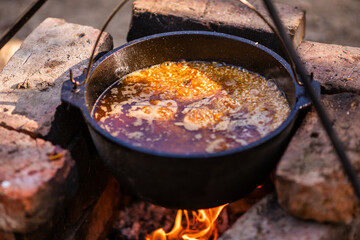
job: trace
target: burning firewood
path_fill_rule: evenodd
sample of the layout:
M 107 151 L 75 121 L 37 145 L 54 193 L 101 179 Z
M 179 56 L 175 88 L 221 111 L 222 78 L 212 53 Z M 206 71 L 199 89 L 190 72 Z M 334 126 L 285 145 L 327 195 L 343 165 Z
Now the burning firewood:
M 170 209 L 154 205 L 148 202 L 139 200 L 129 200 L 119 212 L 116 220 L 113 226 L 112 233 L 106 240 L 125 240 L 130 239 L 134 240 L 153 239 L 170 240 L 175 239 L 179 239 L 179 235 L 171 235 L 172 233 L 195 236 L 195 233 L 197 237 L 190 239 L 208 239 L 213 240 L 220 236 L 243 214 L 253 205 L 274 190 L 273 182 L 268 178 L 264 183 L 242 199 L 229 204 L 222 210 L 217 208 L 203 210 L 193 211 Z M 212 231 L 203 235 L 204 226 L 207 222 L 194 220 L 197 216 L 202 218 L 204 213 L 208 213 L 214 217 L 213 222 Z M 181 226 L 179 230 L 175 225 Z M 215 213 L 216 209 L 220 211 Z M 155 236 L 154 230 L 157 232 Z

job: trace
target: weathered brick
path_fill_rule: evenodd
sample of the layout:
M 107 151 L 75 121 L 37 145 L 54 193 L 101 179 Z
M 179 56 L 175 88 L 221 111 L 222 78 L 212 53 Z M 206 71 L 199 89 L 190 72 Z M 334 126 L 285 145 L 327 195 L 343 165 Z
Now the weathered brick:
M 13 56 L 0 74 L 0 125 L 30 134 L 37 137 L 49 135 L 57 108 L 61 105 L 60 94 L 62 83 L 69 78 L 69 69 L 72 68 L 76 76 L 80 75 L 87 66 L 87 62 L 98 34 L 99 30 L 90 27 L 67 23 L 61 19 L 48 18 L 41 24 L 25 39 L 20 48 Z M 112 46 L 112 37 L 108 34 L 104 34 L 100 42 L 98 52 L 111 50 Z
M 75 108 L 67 108 L 67 104 L 61 104 L 60 93 L 62 83 L 69 78 L 69 68 L 73 68 L 75 76 L 80 75 L 87 66 L 87 60 L 100 31 L 90 27 L 67 23 L 63 20 L 48 18 L 31 33 L 0 74 L 0 124 L 2 141 L 0 145 L 0 182 L 4 188 L 0 188 L 0 229 L 7 231 L 4 236 L 10 236 L 12 231 L 17 232 L 17 236 L 29 239 L 44 239 L 65 216 L 74 216 L 64 211 L 65 196 L 73 195 L 77 185 L 86 186 L 90 181 L 94 191 L 78 191 L 69 204 L 77 204 L 80 213 L 76 217 L 83 220 L 105 193 L 106 183 L 109 176 L 91 144 L 80 113 Z M 78 168 L 79 182 L 73 178 L 76 174 L 73 160 L 69 156 L 68 151 L 56 147 L 41 137 L 71 148 L 73 158 L 76 162 Z M 98 52 L 112 49 L 112 39 L 110 35 L 103 34 Z M 11 138 L 2 135 L 3 131 L 8 135 L 21 136 L 21 141 L 15 141 Z M 49 160 L 53 151 L 60 151 L 59 159 Z M 107 216 L 102 216 L 101 221 L 107 221 L 111 219 Z M 13 179 L 20 183 L 21 187 L 12 184 Z M 108 201 L 112 207 L 117 206 L 115 202 Z M 103 182 L 95 177 L 104 178 Z
M 282 158 L 276 170 L 276 188 L 281 206 L 288 212 L 298 217 L 305 219 L 311 219 L 323 222 L 351 222 L 359 213 L 359 203 L 347 178 L 344 173 L 342 168 L 315 111 L 313 110 L 308 113 L 300 127 L 291 141 Z M 325 95 L 322 96 L 322 101 L 333 123 L 334 127 L 345 147 L 352 164 L 360 177 L 360 127 L 359 123 L 360 115 L 360 96 L 352 93 L 339 93 L 341 94 Z
M 32 231 L 52 218 L 54 213 L 68 197 L 72 196 L 76 188 L 76 170 L 74 162 L 71 158 L 69 152 L 42 139 L 36 138 L 32 138 L 28 135 L 0 127 L 0 139 L 2 139 L 0 146 L 0 229 L 6 231 L 25 232 Z
M 332 240 L 347 239 L 351 240 L 358 239 L 356 232 L 359 227 L 359 221 L 357 220 L 350 225 L 334 224 L 323 224 L 312 221 L 306 221 L 295 218 L 284 211 L 279 205 L 275 196 L 272 194 L 259 202 L 255 205 L 236 221 L 231 228 L 224 233 L 218 240 L 252 240 L 256 239 L 269 240 L 277 239 L 275 240 Z
M 297 49 L 300 56 L 305 63 L 308 72 L 314 72 L 314 79 L 321 83 L 322 88 L 328 93 L 349 92 L 360 93 L 360 48 L 331 44 L 327 44 L 308 41 L 303 41 Z
M 254 41 L 258 42 L 275 50 L 280 51 L 279 43 L 275 36 L 269 28 L 256 14 L 246 7 L 240 1 L 230 0 L 200 0 L 196 1 L 188 0 L 179 0 L 175 1 L 169 0 L 136 0 L 134 3 L 132 19 L 130 29 L 128 33 L 128 41 L 145 36 L 163 32 L 186 30 L 200 30 L 221 32 L 247 38 Z M 299 8 L 281 4 L 276 4 L 279 14 L 296 46 L 301 42 L 304 36 L 305 24 L 305 12 Z M 267 15 L 266 10 L 259 1 L 251 1 L 263 14 Z
M 278 166 L 276 173 L 276 187 L 280 203 L 286 211 L 300 218 L 316 220 L 322 222 L 351 222 L 359 213 L 359 205 L 347 178 L 344 173 L 331 144 L 322 128 L 316 113 L 313 109 L 305 118 L 289 145 Z M 360 97 L 356 94 L 360 93 L 360 75 L 359 71 L 360 65 L 360 48 L 304 41 L 297 49 L 309 72 L 314 72 L 314 79 L 321 84 L 323 93 L 322 100 L 333 122 L 335 129 L 344 145 L 355 169 L 360 173 L 360 128 L 357 123 L 359 118 L 359 107 Z

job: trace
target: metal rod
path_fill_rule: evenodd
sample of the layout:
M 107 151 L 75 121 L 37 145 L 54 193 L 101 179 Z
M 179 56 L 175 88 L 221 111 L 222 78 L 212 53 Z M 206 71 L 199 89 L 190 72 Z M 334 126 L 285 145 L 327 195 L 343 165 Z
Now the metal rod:
M 275 35 L 278 39 L 283 50 L 285 55 L 286 55 L 287 59 L 289 62 L 293 72 L 296 73 L 296 67 L 290 55 L 286 46 L 278 32 L 276 28 L 266 19 L 264 15 L 259 12 L 253 5 L 246 0 L 238 0 L 245 5 L 250 9 L 256 13 L 268 26 L 274 33 Z M 299 80 L 297 75 L 295 73 L 294 75 L 295 79 L 298 84 L 298 85 L 303 86 L 303 83 Z
M 70 68 L 70 78 L 71 80 L 74 84 L 74 88 L 84 85 L 86 83 L 90 73 L 92 65 L 93 65 L 94 57 L 97 47 L 103 33 L 110 22 L 115 15 L 123 6 L 128 0 L 123 0 L 115 7 L 113 11 L 109 16 L 103 26 L 98 36 L 92 51 L 92 53 L 89 60 L 88 66 L 86 71 L 86 75 L 84 81 L 80 83 L 79 82 L 74 80 L 73 77 L 72 71 Z
M 335 131 L 327 114 L 320 101 L 317 97 L 315 92 L 311 85 L 311 81 L 308 74 L 291 41 L 284 28 L 271 0 L 263 0 L 268 10 L 279 33 L 283 39 L 286 46 L 296 66 L 296 68 L 300 77 L 301 78 L 307 93 L 310 97 L 317 113 L 323 126 L 326 131 L 329 138 L 348 177 L 351 183 L 355 193 L 360 202 L 360 185 L 355 171 L 352 166 L 343 146 L 338 137 Z
M 15 35 L 30 18 L 34 15 L 47 0 L 36 0 L 38 1 L 34 1 L 16 21 L 14 25 L 11 28 L 7 29 L 1 37 L 0 40 L 0 49 Z

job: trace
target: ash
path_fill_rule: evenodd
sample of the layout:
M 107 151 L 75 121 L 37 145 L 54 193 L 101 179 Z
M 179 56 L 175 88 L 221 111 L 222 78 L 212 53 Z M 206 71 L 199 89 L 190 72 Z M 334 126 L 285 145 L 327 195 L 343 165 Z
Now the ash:
M 133 203 L 132 203 L 119 211 L 118 217 L 113 227 L 113 232 L 108 239 L 111 240 L 123 240 L 127 239 L 136 240 L 140 240 L 145 239 L 145 237 L 149 235 L 155 230 L 159 228 L 163 228 L 167 232 L 171 230 L 176 215 L 177 209 L 169 209 L 154 205 L 150 203 L 142 201 L 138 201 Z

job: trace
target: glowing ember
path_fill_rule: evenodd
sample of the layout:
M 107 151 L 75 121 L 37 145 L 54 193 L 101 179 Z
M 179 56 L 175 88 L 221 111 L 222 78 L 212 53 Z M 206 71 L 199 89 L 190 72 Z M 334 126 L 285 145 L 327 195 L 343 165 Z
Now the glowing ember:
M 221 206 L 209 209 L 203 209 L 195 211 L 191 211 L 191 215 L 189 215 L 189 211 L 185 210 L 178 210 L 175 221 L 173 229 L 167 233 L 161 228 L 154 231 L 150 236 L 146 237 L 146 240 L 181 240 L 179 239 L 188 240 L 206 240 L 210 239 L 216 240 L 218 236 L 216 225 L 216 221 L 219 215 L 222 210 L 227 204 Z M 185 221 L 183 221 L 183 216 L 185 216 Z

